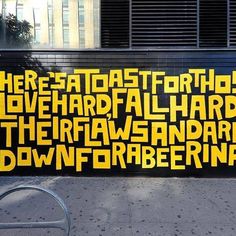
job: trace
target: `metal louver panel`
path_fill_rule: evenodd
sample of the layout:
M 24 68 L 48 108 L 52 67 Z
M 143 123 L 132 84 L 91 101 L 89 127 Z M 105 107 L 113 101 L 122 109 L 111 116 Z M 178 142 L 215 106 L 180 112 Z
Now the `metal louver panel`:
M 227 0 L 200 0 L 200 34 L 199 39 L 200 47 L 226 47 L 227 45 Z
M 151 48 L 156 47 L 197 47 L 197 0 L 132 0 L 132 47 L 147 47 Z
M 101 0 L 101 42 L 102 48 L 125 48 L 129 47 L 129 4 L 130 4 L 129 0 Z
M 230 46 L 236 46 L 236 0 L 230 0 Z

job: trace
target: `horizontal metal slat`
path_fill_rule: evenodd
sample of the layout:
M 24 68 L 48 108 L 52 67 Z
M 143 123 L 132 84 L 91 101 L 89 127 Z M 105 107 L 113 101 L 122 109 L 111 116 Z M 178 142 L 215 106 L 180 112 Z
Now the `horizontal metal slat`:
M 215 0 L 217 1 L 209 0 L 200 0 L 200 33 L 199 37 L 200 43 L 200 47 L 226 47 L 227 45 L 227 0 Z
M 177 1 L 169 0 L 164 1 L 162 0 L 151 1 L 139 0 L 132 0 L 132 45 L 136 47 L 167 47 L 175 45 L 190 46 L 188 45 L 196 46 L 197 30 L 197 7 L 196 0 L 191 0 L 187 1 L 181 0 L 175 0 Z
M 229 25 L 230 29 L 230 46 L 235 47 L 236 45 L 236 4 L 235 0 L 230 0 L 230 27 Z
M 102 48 L 125 48 L 129 47 L 129 0 L 101 0 L 101 42 Z

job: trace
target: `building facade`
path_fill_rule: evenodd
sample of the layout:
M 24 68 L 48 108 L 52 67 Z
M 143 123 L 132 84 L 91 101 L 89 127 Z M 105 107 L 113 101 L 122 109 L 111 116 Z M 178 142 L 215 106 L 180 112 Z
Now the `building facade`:
M 32 33 L 33 37 L 32 48 L 39 48 L 43 49 L 50 48 L 100 48 L 99 24 L 100 20 L 99 12 L 100 6 L 99 1 L 95 0 L 44 0 L 40 1 L 24 0 L 0 0 L 1 7 L 1 11 L 4 12 L 5 17 L 11 14 L 15 15 L 19 21 L 26 20 L 32 27 Z

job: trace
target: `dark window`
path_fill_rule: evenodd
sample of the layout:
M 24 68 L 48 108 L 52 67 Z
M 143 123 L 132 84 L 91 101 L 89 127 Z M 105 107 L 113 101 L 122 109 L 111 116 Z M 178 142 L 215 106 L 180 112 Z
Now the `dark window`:
M 130 4 L 129 0 L 101 0 L 101 42 L 103 48 L 125 48 L 129 47 L 129 31 L 130 33 L 129 26 L 129 4 Z
M 227 47 L 227 0 L 200 0 L 200 27 L 199 46 L 202 47 Z
M 63 42 L 64 48 L 69 48 L 69 42 L 70 44 L 69 37 L 69 28 L 64 28 L 63 31 Z
M 69 24 L 69 13 L 68 9 L 63 9 L 63 25 L 64 25 L 68 26 Z
M 230 39 L 230 46 L 236 46 L 236 2 L 235 0 L 231 0 L 230 3 L 230 30 L 229 35 L 230 33 L 229 37 Z
M 62 3 L 64 8 L 68 7 L 68 0 L 63 0 Z

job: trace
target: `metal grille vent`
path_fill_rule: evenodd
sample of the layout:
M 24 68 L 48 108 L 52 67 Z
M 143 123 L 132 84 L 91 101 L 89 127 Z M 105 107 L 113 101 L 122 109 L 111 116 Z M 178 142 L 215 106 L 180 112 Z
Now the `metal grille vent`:
M 231 0 L 230 3 L 230 46 L 236 46 L 236 2 L 235 0 Z
M 200 32 L 199 41 L 200 47 L 227 47 L 227 0 L 200 0 Z
M 136 0 L 132 0 L 132 46 L 135 47 L 195 47 L 197 46 L 197 0 Z
M 101 0 L 101 40 L 102 48 L 125 48 L 129 47 L 129 0 Z

